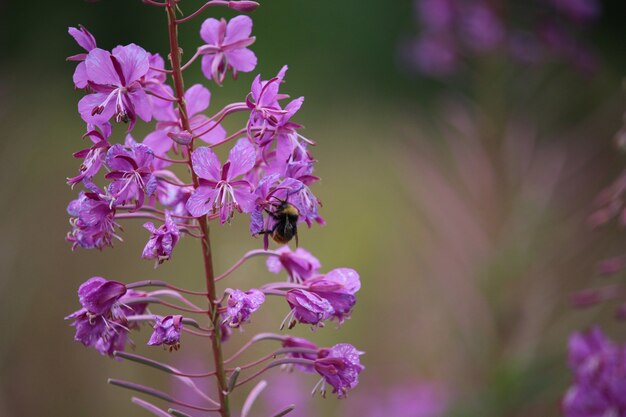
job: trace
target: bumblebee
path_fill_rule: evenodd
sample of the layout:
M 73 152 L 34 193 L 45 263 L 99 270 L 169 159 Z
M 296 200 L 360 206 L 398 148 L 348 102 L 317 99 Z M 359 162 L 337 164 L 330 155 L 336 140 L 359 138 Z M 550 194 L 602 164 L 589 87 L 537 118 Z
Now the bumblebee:
M 270 235 L 274 241 L 280 244 L 286 244 L 295 237 L 296 243 L 297 247 L 298 245 L 297 223 L 300 214 L 298 209 L 295 206 L 284 200 L 279 200 L 279 204 L 275 205 L 275 210 L 272 211 L 265 209 L 269 216 L 273 218 L 276 222 L 270 230 L 260 232 L 260 234 Z

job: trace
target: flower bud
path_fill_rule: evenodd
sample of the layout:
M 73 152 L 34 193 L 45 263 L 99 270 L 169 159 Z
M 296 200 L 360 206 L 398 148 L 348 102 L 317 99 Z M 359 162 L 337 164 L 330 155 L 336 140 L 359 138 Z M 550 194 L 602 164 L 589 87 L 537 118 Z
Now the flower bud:
M 169 138 L 176 142 L 177 143 L 182 145 L 186 145 L 190 144 L 193 138 L 193 134 L 191 132 L 187 131 L 181 131 L 179 132 L 170 132 L 167 134 Z
M 237 11 L 244 12 L 250 12 L 255 10 L 259 5 L 259 3 L 252 1 L 231 1 L 228 3 L 228 7 Z

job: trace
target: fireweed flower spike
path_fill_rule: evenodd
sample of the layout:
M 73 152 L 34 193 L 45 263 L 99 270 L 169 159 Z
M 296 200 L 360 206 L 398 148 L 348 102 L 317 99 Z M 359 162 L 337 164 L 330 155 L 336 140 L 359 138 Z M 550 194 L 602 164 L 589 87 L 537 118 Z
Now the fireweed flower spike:
M 298 322 L 321 328 L 328 319 L 342 321 L 352 313 L 361 280 L 353 269 L 342 268 L 320 273 L 321 261 L 304 249 L 285 246 L 270 251 L 268 235 L 279 241 L 278 229 L 288 206 L 290 230 L 297 231 L 297 223 L 324 223 L 318 212 L 320 204 L 310 188 L 320 179 L 314 175 L 315 161 L 309 150 L 314 143 L 298 133 L 302 126 L 294 120 L 304 101 L 302 97 L 283 103 L 288 96 L 278 92 L 288 67 L 284 66 L 272 80 L 253 79 L 249 96 L 209 113 L 212 86 L 196 84 L 186 89 L 182 71 L 198 63 L 213 85 L 222 83 L 228 71 L 236 74 L 253 71 L 258 59 L 248 47 L 253 43 L 251 18 L 239 15 L 229 20 L 209 17 L 202 26 L 201 34 L 204 44 L 183 64 L 178 36 L 179 26 L 210 9 L 229 8 L 241 12 L 253 11 L 259 4 L 251 1 L 209 1 L 188 15 L 181 15 L 181 0 L 143 1 L 166 12 L 169 49 L 166 60 L 133 44 L 106 50 L 98 48 L 94 37 L 83 27 L 68 30 L 85 53 L 68 58 L 78 63 L 73 82 L 84 94 L 77 107 L 86 127 L 84 138 L 92 143 L 73 155 L 80 161 L 77 175 L 67 180 L 69 186 L 81 188 L 67 207 L 71 229 L 66 238 L 75 247 L 102 249 L 112 245 L 124 225 L 138 219 L 149 233 L 140 258 L 152 260 L 158 265 L 170 259 L 183 234 L 199 243 L 204 266 L 203 289 L 186 289 L 164 281 L 128 277 L 128 284 L 99 277 L 88 279 L 78 290 L 79 309 L 66 317 L 74 328 L 74 339 L 101 354 L 163 371 L 182 381 L 193 394 L 199 394 L 193 402 L 130 381 L 110 380 L 111 384 L 161 398 L 172 404 L 225 417 L 252 415 L 251 406 L 265 383 L 252 388 L 253 381 L 272 369 L 285 367 L 322 375 L 321 385 L 330 384 L 341 399 L 358 384 L 361 352 L 346 343 L 320 349 L 311 341 L 283 334 L 261 333 L 252 336 L 236 353 L 225 355 L 224 346 L 234 336 L 232 329 L 245 326 L 270 295 L 285 299 L 291 308 L 282 325 L 291 328 Z M 212 221 L 217 226 L 233 220 L 235 211 L 248 215 L 251 239 L 264 234 L 264 247 L 247 252 L 225 272 L 214 274 L 209 228 Z M 181 345 L 181 334 L 207 342 L 214 362 L 208 371 L 181 370 L 138 354 L 122 353 L 132 343 L 132 334 L 149 326 L 153 328 L 147 344 L 185 353 L 196 343 Z M 239 267 L 253 257 L 267 257 L 267 276 L 286 271 L 286 278 L 278 283 L 255 276 L 255 288 L 243 291 L 234 283 L 224 290 L 216 288 L 219 281 L 238 279 Z M 276 345 L 259 359 L 243 362 L 243 353 L 259 342 Z M 129 132 L 137 121 L 152 122 L 142 143 L 135 140 Z M 242 410 L 231 410 L 230 398 L 245 389 L 249 393 Z M 246 114 L 245 121 L 229 133 L 225 119 L 238 112 Z M 159 417 L 168 413 L 142 399 L 132 401 Z M 196 378 L 214 378 L 216 388 L 205 394 Z M 270 327 L 279 325 L 280 317 L 264 324 Z M 152 306 L 167 311 L 155 316 Z M 222 164 L 216 155 L 229 154 Z M 155 290 L 139 291 L 144 287 L 160 287 Z

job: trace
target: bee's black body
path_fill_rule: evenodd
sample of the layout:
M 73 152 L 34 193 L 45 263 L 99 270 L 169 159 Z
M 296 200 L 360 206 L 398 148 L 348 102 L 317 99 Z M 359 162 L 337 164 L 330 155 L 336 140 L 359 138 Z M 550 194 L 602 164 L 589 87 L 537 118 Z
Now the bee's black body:
M 286 201 L 281 200 L 279 204 L 275 206 L 275 210 L 273 211 L 266 210 L 267 212 L 276 222 L 271 230 L 265 231 L 260 233 L 269 234 L 275 242 L 282 244 L 286 244 L 295 237 L 296 241 L 296 246 L 298 245 L 297 224 L 299 216 L 299 212 L 297 208 Z

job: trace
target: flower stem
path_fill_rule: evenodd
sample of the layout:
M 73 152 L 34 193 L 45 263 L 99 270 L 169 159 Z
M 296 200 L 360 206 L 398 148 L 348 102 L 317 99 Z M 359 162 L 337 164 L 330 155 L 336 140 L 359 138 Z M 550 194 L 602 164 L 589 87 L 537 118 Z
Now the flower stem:
M 202 254 L 204 262 L 207 293 L 209 308 L 209 315 L 213 328 L 213 333 L 211 339 L 215 371 L 217 380 L 220 406 L 219 410 L 221 417 L 230 417 L 229 399 L 225 393 L 227 389 L 227 381 L 224 367 L 221 343 L 220 318 L 218 308 L 213 268 L 209 230 L 206 215 L 197 219 L 203 236 L 202 241 Z M 174 0 L 168 0 L 166 9 L 168 18 L 168 28 L 170 48 L 170 57 L 172 69 L 172 74 L 181 122 L 183 129 L 191 132 L 184 96 L 184 85 L 181 67 L 181 56 L 178 40 L 176 13 L 176 5 Z M 193 147 L 193 139 L 188 148 L 188 160 L 194 186 L 198 186 L 199 181 L 192 168 L 190 157 Z

